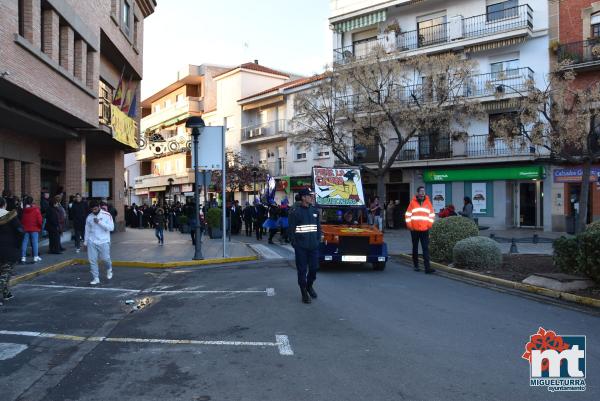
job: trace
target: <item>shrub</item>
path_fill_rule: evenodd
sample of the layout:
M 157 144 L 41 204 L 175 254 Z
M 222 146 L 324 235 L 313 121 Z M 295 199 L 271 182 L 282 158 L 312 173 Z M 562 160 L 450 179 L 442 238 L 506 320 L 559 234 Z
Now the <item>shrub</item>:
M 575 274 L 580 272 L 578 260 L 578 256 L 580 252 L 578 241 L 576 237 L 566 237 L 562 236 L 553 242 L 553 262 L 555 266 L 559 268 L 564 272 L 570 274 Z
M 222 226 L 222 209 L 220 208 L 209 208 L 207 214 L 207 223 L 210 228 L 216 229 L 220 229 Z
M 577 236 L 579 247 L 579 251 L 577 255 L 577 262 L 579 270 L 597 282 L 600 282 L 600 231 L 595 231 L 587 231 Z
M 189 221 L 188 217 L 184 215 L 180 215 L 179 217 L 178 215 L 178 221 L 179 225 L 186 225 L 190 222 Z
M 585 231 L 586 232 L 595 232 L 600 233 L 600 220 L 598 220 L 588 225 Z
M 453 249 L 453 260 L 456 267 L 472 269 L 481 269 L 483 268 L 496 269 L 502 266 L 502 253 L 500 248 L 496 241 L 486 237 L 478 237 L 467 238 L 457 242 Z
M 454 216 L 441 219 L 434 223 L 430 233 L 430 248 L 432 260 L 438 262 L 448 262 L 452 261 L 454 247 L 457 242 L 466 238 L 478 236 L 478 228 L 473 220 L 460 216 Z

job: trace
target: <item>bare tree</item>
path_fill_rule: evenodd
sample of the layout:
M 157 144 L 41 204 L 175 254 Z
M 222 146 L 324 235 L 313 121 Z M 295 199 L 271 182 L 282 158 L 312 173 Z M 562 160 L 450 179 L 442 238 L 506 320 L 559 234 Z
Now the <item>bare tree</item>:
M 405 146 L 411 139 L 419 137 L 426 143 L 430 153 L 450 153 L 451 140 L 463 135 L 470 120 L 479 116 L 481 112 L 479 103 L 472 100 L 474 63 L 456 54 L 447 54 L 432 56 L 418 56 L 407 59 L 393 59 L 383 48 L 374 50 L 369 56 L 360 60 L 351 60 L 328 71 L 321 80 L 310 89 L 296 96 L 294 124 L 297 128 L 294 142 L 308 146 L 316 144 L 330 147 L 338 162 L 345 165 L 361 165 L 363 169 L 377 178 L 377 192 L 381 200 L 385 200 L 385 177 Z M 376 160 L 364 160 L 365 149 L 372 151 Z
M 256 182 L 258 183 L 266 181 L 266 178 L 269 173 L 264 167 L 259 166 L 255 166 L 245 158 L 238 152 L 227 152 L 226 177 L 226 190 L 229 192 L 243 191 L 248 187 L 252 187 L 254 179 L 254 175 L 253 168 L 256 168 L 257 175 Z M 213 172 L 211 178 L 211 182 L 217 190 L 220 190 L 222 185 L 222 178 L 220 169 Z
M 497 137 L 508 139 L 509 142 L 546 149 L 553 162 L 583 165 L 579 207 L 579 220 L 576 226 L 577 232 L 584 230 L 588 212 L 589 184 L 592 164 L 600 160 L 600 82 L 588 83 L 584 89 L 578 89 L 575 82 L 576 75 L 567 61 L 566 62 L 559 65 L 550 73 L 545 87 L 538 88 L 532 80 L 528 83 L 526 92 L 521 94 L 518 110 L 515 115 L 497 121 L 491 126 L 490 141 Z

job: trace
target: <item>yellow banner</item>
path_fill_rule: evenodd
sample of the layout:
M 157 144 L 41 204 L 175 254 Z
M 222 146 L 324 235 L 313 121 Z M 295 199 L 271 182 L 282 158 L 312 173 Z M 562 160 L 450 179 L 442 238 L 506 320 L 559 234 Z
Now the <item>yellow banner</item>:
M 136 131 L 137 129 L 135 121 L 124 113 L 116 106 L 111 104 L 111 120 L 110 125 L 113 132 L 113 138 L 118 141 L 133 148 L 137 148 L 138 146 L 136 139 Z

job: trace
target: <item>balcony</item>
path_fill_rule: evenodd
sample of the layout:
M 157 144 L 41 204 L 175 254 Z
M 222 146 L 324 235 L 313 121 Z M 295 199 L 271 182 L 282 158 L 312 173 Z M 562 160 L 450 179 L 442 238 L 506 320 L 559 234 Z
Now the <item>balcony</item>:
M 466 157 L 500 157 L 523 156 L 531 156 L 540 155 L 543 153 L 541 148 L 529 145 L 519 140 L 513 140 L 511 144 L 507 143 L 504 139 L 494 139 L 492 144 L 488 135 L 472 135 L 474 136 L 469 136 L 466 145 Z
M 99 120 L 100 130 L 112 136 L 114 140 L 126 146 L 130 150 L 138 148 L 138 126 L 136 121 L 120 110 L 117 106 L 113 105 L 109 98 L 101 96 L 99 99 Z
M 198 114 L 202 113 L 204 108 L 203 103 L 203 98 L 189 97 L 176 103 L 170 107 L 154 112 L 142 119 L 141 124 L 142 131 L 161 125 L 172 125 L 176 123 L 178 119 L 185 119 L 190 114 Z
M 451 48 L 455 46 L 465 46 L 467 41 L 480 38 L 501 39 L 524 33 L 518 31 L 531 31 L 533 27 L 533 12 L 531 7 L 526 4 L 520 6 L 465 18 L 459 15 L 449 18 L 448 22 L 425 28 L 404 32 L 398 34 L 392 33 L 367 42 L 361 42 L 334 50 L 334 63 L 343 64 L 367 57 L 373 50 L 383 48 L 387 53 L 400 52 L 417 52 L 422 49 L 429 49 L 434 51 L 441 50 L 435 48 L 445 46 Z
M 558 61 L 560 62 L 571 61 L 571 67 L 575 69 L 587 69 L 600 66 L 600 38 L 587 39 L 588 40 L 560 45 L 558 51 Z
M 272 141 L 285 138 L 288 132 L 288 125 L 287 120 L 280 119 L 278 120 L 242 128 L 242 144 L 246 144 Z
M 506 96 L 518 95 L 527 91 L 529 85 L 534 79 L 534 71 L 526 67 L 498 72 L 474 75 L 461 86 L 457 85 L 451 90 L 443 85 L 424 82 L 420 84 L 405 86 L 400 86 L 387 90 L 382 91 L 370 98 L 363 94 L 349 95 L 335 98 L 336 107 L 355 112 L 367 111 L 369 103 L 373 99 L 393 105 L 395 103 L 402 105 L 451 102 L 459 98 L 476 98 L 495 97 L 499 94 Z
M 285 159 L 279 159 L 276 161 L 271 162 L 263 161 L 259 162 L 259 167 L 262 169 L 267 170 L 270 175 L 274 177 L 278 177 L 287 175 L 287 167 Z

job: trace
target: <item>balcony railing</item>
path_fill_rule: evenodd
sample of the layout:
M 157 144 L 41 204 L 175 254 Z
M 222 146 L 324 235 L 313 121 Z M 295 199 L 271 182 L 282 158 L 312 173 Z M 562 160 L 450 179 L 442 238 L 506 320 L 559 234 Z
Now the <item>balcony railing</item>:
M 466 98 L 489 97 L 499 94 L 508 95 L 526 92 L 530 83 L 534 81 L 534 72 L 529 67 L 507 70 L 500 72 L 473 75 L 470 79 L 464 81 L 464 85 L 455 85 L 451 90 L 441 82 L 419 84 L 407 86 L 400 86 L 378 92 L 369 97 L 364 94 L 359 94 L 340 96 L 335 99 L 335 104 L 338 109 L 344 109 L 351 112 L 365 112 L 369 111 L 378 112 L 377 108 L 371 108 L 373 101 L 392 105 L 396 103 L 400 105 L 415 104 L 454 102 L 458 97 Z
M 491 157 L 514 156 L 526 156 L 540 154 L 540 152 L 537 148 L 517 139 L 510 144 L 503 139 L 496 138 L 491 143 L 488 135 L 474 135 L 468 137 L 467 141 L 466 154 L 467 157 Z
M 366 42 L 360 42 L 334 50 L 334 61 L 338 63 L 345 63 L 358 59 L 366 57 L 376 49 L 381 48 L 388 52 L 393 52 L 397 51 L 404 52 L 432 46 L 438 46 L 460 40 L 495 35 L 500 33 L 522 29 L 533 29 L 533 12 L 531 7 L 528 4 L 466 18 L 459 16 L 450 18 L 448 22 L 425 28 L 400 33 L 396 35 L 393 34 Z
M 287 133 L 287 120 L 282 119 L 269 122 L 242 128 L 242 141 L 257 139 L 258 138 L 265 138 L 279 135 L 283 135 Z
M 287 175 L 286 160 L 284 159 L 279 159 L 273 162 L 268 162 L 264 161 L 259 163 L 259 167 L 268 171 L 270 175 L 275 177 Z
M 99 120 L 100 124 L 108 126 L 110 124 L 111 120 L 111 107 L 110 109 L 111 102 L 108 98 L 104 98 L 100 97 L 99 100 Z
M 573 65 L 584 64 L 596 64 L 600 63 L 600 38 L 594 38 L 583 41 L 569 43 L 559 46 L 558 53 L 558 62 L 571 61 Z

